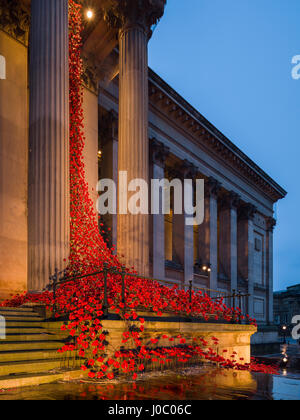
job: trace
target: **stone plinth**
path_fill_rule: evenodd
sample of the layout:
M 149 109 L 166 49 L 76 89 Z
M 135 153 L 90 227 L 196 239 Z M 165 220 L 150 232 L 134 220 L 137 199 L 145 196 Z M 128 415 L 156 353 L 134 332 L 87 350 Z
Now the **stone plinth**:
M 180 322 L 146 321 L 144 325 L 145 330 L 141 337 L 145 344 L 149 343 L 149 339 L 154 337 L 166 335 L 170 337 L 176 337 L 180 335 L 187 339 L 187 344 L 194 344 L 193 338 L 197 337 L 201 337 L 209 342 L 209 347 L 213 348 L 218 354 L 226 358 L 231 356 L 233 352 L 237 353 L 237 361 L 242 358 L 241 364 L 250 363 L 251 354 L 250 343 L 252 335 L 256 333 L 257 329 L 253 326 L 245 325 L 217 324 L 211 324 Z M 108 339 L 109 344 L 108 351 L 114 352 L 122 346 L 123 333 L 128 331 L 128 322 L 122 321 L 107 321 L 102 321 L 103 328 L 109 332 Z M 169 341 L 169 339 L 162 339 L 152 347 L 155 348 L 162 346 L 167 347 L 174 345 L 180 345 L 180 339 L 175 339 L 172 345 Z M 61 323 L 49 323 L 44 325 L 48 329 L 52 329 L 59 330 Z M 212 336 L 219 339 L 219 345 L 213 346 L 211 340 Z M 132 348 L 130 341 L 126 344 L 126 348 Z M 228 350 L 228 354 L 224 356 L 223 350 Z M 135 324 L 139 327 L 139 322 Z

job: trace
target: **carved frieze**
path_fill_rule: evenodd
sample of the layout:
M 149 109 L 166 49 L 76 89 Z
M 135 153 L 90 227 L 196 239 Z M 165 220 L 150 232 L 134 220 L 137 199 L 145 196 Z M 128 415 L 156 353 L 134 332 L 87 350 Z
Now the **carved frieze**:
M 30 16 L 29 12 L 20 0 L 0 0 L 0 29 L 2 30 L 18 41 L 27 46 L 28 44 L 28 39 L 30 23 Z

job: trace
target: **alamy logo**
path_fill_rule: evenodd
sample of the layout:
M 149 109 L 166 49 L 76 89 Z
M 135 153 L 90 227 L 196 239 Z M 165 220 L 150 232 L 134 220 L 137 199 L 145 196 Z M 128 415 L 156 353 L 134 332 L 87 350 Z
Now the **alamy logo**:
M 6 338 L 6 322 L 4 317 L 0 315 L 0 340 L 5 340 Z
M 6 78 L 6 61 L 4 56 L 0 55 L 0 80 L 5 80 Z
M 293 317 L 292 322 L 293 325 L 296 324 L 292 331 L 292 336 L 294 340 L 299 340 L 300 338 L 300 315 L 297 315 Z
M 292 64 L 296 65 L 292 68 L 292 78 L 295 80 L 299 80 L 300 78 L 300 55 L 297 55 L 292 58 Z
M 204 220 L 204 179 L 196 179 L 195 182 L 191 179 L 184 179 L 183 181 L 179 179 L 167 180 L 169 179 L 152 179 L 150 186 L 144 179 L 134 179 L 128 182 L 128 176 L 127 171 L 119 171 L 118 187 L 119 189 L 117 201 L 117 185 L 112 179 L 103 179 L 98 182 L 97 189 L 99 196 L 97 203 L 97 210 L 100 215 L 113 214 L 119 214 L 124 215 L 128 214 L 137 215 L 147 215 L 151 213 L 153 215 L 169 215 L 172 209 L 174 214 L 180 215 L 185 214 L 185 224 L 188 226 L 201 225 Z

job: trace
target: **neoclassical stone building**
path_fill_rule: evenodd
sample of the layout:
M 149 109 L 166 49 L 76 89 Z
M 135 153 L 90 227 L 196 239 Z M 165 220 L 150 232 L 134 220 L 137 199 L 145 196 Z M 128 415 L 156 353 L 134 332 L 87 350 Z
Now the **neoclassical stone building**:
M 159 279 L 166 279 L 185 285 L 191 280 L 197 285 L 229 293 L 234 289 L 250 294 L 245 309 L 261 323 L 268 323 L 273 321 L 273 254 L 274 204 L 287 194 L 283 189 L 154 72 L 148 68 L 147 50 L 152 28 L 164 14 L 165 0 L 122 1 L 110 0 L 95 0 L 88 3 L 93 11 L 93 19 L 86 19 L 87 3 L 82 0 L 84 19 L 83 46 L 84 73 L 83 77 L 86 148 L 85 153 L 86 173 L 92 197 L 96 201 L 96 186 L 99 176 L 118 180 L 118 171 L 127 169 L 129 178 L 205 178 L 205 222 L 197 227 L 186 226 L 183 215 L 132 216 L 126 215 L 105 217 L 106 226 L 111 228 L 109 241 L 117 246 L 117 252 L 128 266 L 135 266 L 139 273 Z M 0 0 L 0 54 L 6 67 L 5 77 L 0 82 L 0 296 L 23 290 L 42 291 L 55 267 L 62 268 L 69 249 L 69 166 L 68 162 L 69 140 L 68 65 L 68 0 Z

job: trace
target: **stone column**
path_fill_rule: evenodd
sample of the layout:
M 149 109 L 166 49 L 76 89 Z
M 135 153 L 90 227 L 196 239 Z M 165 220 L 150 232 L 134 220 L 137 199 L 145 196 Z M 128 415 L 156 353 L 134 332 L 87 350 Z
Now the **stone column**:
M 177 235 L 175 235 L 174 248 L 176 252 L 181 258 L 181 262 L 184 268 L 184 282 L 186 287 L 188 287 L 190 281 L 193 281 L 194 277 L 194 226 L 187 225 L 186 218 L 191 216 L 185 213 L 184 204 L 185 197 L 184 194 L 184 179 L 192 179 L 194 182 L 198 172 L 196 167 L 191 163 L 186 160 L 182 162 L 182 165 L 178 169 L 179 176 L 182 181 L 183 189 L 183 215 L 174 215 L 174 229 Z M 195 194 L 195 188 L 194 191 Z
M 160 214 L 153 214 L 152 219 L 152 231 L 153 249 L 152 253 L 153 257 L 153 277 L 157 279 L 165 279 L 165 215 L 163 214 L 162 203 L 162 198 L 163 190 L 160 190 Z M 169 154 L 169 149 L 161 143 L 156 140 L 157 139 L 152 139 L 150 148 L 153 167 L 152 173 L 153 175 L 153 179 L 161 180 L 165 178 L 165 161 Z
M 31 5 L 30 64 L 30 134 L 29 157 L 29 222 L 29 290 L 36 291 L 42 290 L 49 281 L 49 275 L 53 273 L 56 267 L 62 269 L 69 254 L 69 112 L 69 74 L 68 51 L 68 0 L 32 0 Z
M 238 286 L 237 281 L 237 207 L 240 201 L 239 195 L 232 191 L 225 194 L 222 198 L 220 216 L 220 266 L 223 272 L 223 273 L 230 282 L 231 291 L 236 290 Z
M 273 289 L 273 232 L 276 225 L 276 220 L 271 217 L 267 219 L 267 237 L 266 241 L 267 255 L 267 312 L 267 320 L 269 324 L 272 324 L 274 320 L 273 297 L 274 290 Z
M 100 165 L 99 178 L 106 179 L 104 178 L 112 179 L 118 186 L 118 115 L 113 109 L 108 112 L 105 112 L 101 115 L 99 125 L 99 132 L 102 156 Z M 106 231 L 109 237 L 110 246 L 111 245 L 116 249 L 112 252 L 116 255 L 117 241 L 117 214 L 112 215 L 108 214 L 101 219 L 105 221 L 106 227 L 112 228 L 110 232 Z
M 127 171 L 129 182 L 136 178 L 148 181 L 149 173 L 148 109 L 148 41 L 151 34 L 151 26 L 157 22 L 164 12 L 165 0 L 134 0 L 130 2 L 115 0 L 103 4 L 104 19 L 107 23 L 119 29 L 119 142 L 118 161 L 119 171 Z M 145 276 L 149 276 L 149 215 L 118 214 L 118 254 L 125 257 L 124 261 L 128 267 L 134 267 L 138 273 Z
M 217 290 L 218 286 L 218 196 L 221 186 L 221 184 L 214 178 L 210 177 L 205 183 L 205 219 L 203 224 L 199 228 L 199 257 L 202 264 L 211 264 L 211 268 L 209 286 L 210 289 Z
M 186 286 L 188 286 L 190 281 L 194 279 L 194 226 L 187 225 L 186 218 L 191 216 L 185 213 L 184 202 L 184 180 L 189 179 L 196 180 L 197 168 L 191 163 L 185 160 L 168 171 L 170 180 L 179 179 L 182 183 L 182 213 L 180 210 L 180 214 L 173 213 L 173 235 L 172 239 L 173 243 L 173 262 L 182 267 L 184 272 L 183 281 Z
M 239 210 L 238 231 L 238 270 L 243 279 L 247 281 L 248 287 L 248 292 L 250 296 L 248 298 L 248 305 L 247 312 L 251 318 L 254 314 L 254 281 L 255 283 L 254 274 L 254 225 L 253 221 L 255 214 L 257 210 L 256 207 L 249 203 L 241 206 Z

